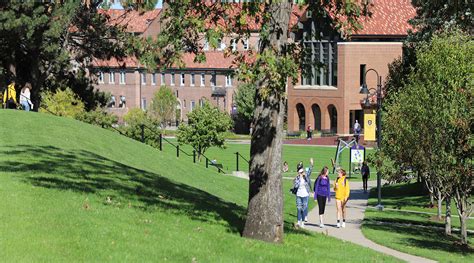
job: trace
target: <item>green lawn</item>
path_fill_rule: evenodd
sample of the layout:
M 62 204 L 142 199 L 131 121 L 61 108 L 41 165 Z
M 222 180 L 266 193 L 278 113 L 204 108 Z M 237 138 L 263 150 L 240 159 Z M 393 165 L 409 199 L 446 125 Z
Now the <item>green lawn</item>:
M 379 253 L 323 235 L 293 230 L 291 225 L 295 220 L 295 198 L 288 192 L 290 182 L 286 180 L 283 189 L 285 196 L 285 238 L 283 244 L 270 244 L 241 237 L 247 200 L 248 181 L 216 173 L 214 169 L 207 169 L 200 165 L 192 163 L 106 130 L 73 120 L 38 113 L 0 110 L 0 120 L 5 124 L 0 127 L 0 258 L 6 262 L 54 261 L 59 262 L 84 261 L 225 262 L 308 262 L 316 258 L 329 262 L 335 262 L 347 257 L 356 262 L 390 262 L 398 260 Z
M 291 177 L 296 176 L 296 167 L 299 161 L 303 161 L 306 168 L 309 164 L 309 159 L 312 157 L 315 163 L 315 174 L 319 173 L 323 166 L 328 166 L 332 173 L 331 159 L 335 158 L 336 147 L 283 145 L 282 159 L 288 162 L 289 166 L 289 172 L 283 175 Z M 245 160 L 239 157 L 239 171 L 248 171 L 248 161 L 250 158 L 250 145 L 227 142 L 225 148 L 212 147 L 204 153 L 210 160 L 214 159 L 223 165 L 224 172 L 229 173 L 236 170 L 236 152 L 243 156 Z M 179 146 L 186 153 L 180 152 L 180 158 L 185 161 L 192 162 L 193 158 L 192 154 L 193 150 L 191 146 L 184 145 Z M 341 163 L 343 168 L 349 171 L 349 150 L 345 150 L 341 155 Z M 176 156 L 176 148 L 171 145 L 165 140 L 163 142 L 163 151 Z M 375 168 L 371 169 L 372 179 L 376 179 L 376 173 Z M 360 174 L 353 174 L 351 179 L 361 179 Z M 176 140 L 172 139 L 168 139 L 172 144 L 177 144 Z M 366 154 L 371 153 L 373 149 L 367 149 Z M 203 158 L 202 165 L 205 166 L 205 161 Z
M 410 184 L 390 185 L 382 188 L 382 203 L 385 208 L 397 209 L 401 211 L 394 211 L 386 210 L 381 212 L 371 209 L 366 210 L 362 230 L 365 236 L 375 242 L 400 251 L 411 254 L 433 259 L 442 262 L 470 262 L 474 261 L 474 250 L 462 251 L 458 245 L 458 232 L 453 233 L 453 237 L 446 237 L 444 234 L 444 222 L 439 222 L 432 214 L 424 214 L 404 212 L 402 210 L 408 210 L 433 213 L 436 213 L 436 208 L 426 208 L 429 201 L 429 197 L 423 193 L 421 184 L 417 183 Z M 375 189 L 372 190 L 369 202 L 370 207 L 376 205 L 377 201 Z M 459 227 L 459 218 L 452 216 L 452 222 L 454 227 Z M 472 229 L 474 221 L 469 219 L 468 229 Z M 471 234 L 469 238 L 471 245 L 474 241 L 474 235 Z M 451 214 L 456 215 L 456 211 L 454 207 Z

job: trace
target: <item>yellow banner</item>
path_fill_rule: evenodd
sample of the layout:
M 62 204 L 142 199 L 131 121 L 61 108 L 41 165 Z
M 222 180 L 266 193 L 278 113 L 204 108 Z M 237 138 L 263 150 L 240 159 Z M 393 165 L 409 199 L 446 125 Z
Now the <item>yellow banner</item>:
M 367 141 L 376 141 L 376 114 L 364 114 L 364 140 Z

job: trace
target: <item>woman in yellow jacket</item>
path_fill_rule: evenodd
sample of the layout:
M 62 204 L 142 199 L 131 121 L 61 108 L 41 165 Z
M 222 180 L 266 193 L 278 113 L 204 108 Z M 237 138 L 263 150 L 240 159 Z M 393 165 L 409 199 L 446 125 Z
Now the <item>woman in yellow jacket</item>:
M 335 184 L 334 188 L 336 201 L 337 213 L 337 228 L 341 228 L 340 220 L 342 216 L 343 221 L 342 223 L 342 227 L 345 228 L 346 209 L 346 205 L 350 194 L 350 188 L 349 183 L 346 177 L 346 173 L 345 170 L 341 169 L 338 172 L 338 176 L 336 180 L 335 179 Z
M 3 98 L 3 102 L 5 106 L 5 108 L 10 109 L 15 109 L 17 105 L 16 94 L 15 86 L 15 82 L 13 81 L 7 88 L 4 92 Z

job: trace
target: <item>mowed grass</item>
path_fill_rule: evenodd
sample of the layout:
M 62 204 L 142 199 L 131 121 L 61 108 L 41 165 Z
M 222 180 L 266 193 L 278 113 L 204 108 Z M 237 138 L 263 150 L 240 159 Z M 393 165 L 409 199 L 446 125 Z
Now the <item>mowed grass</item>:
M 436 208 L 426 208 L 430 198 L 423 191 L 421 183 L 412 183 L 410 184 L 403 184 L 386 186 L 382 188 L 382 203 L 385 208 L 397 209 L 398 211 L 386 210 L 381 212 L 371 209 L 366 209 L 362 230 L 366 237 L 377 243 L 403 252 L 428 258 L 441 262 L 474 262 L 474 249 L 463 250 L 459 245 L 459 231 L 453 231 L 453 236 L 449 237 L 444 235 L 444 221 L 438 221 L 433 213 L 436 213 Z M 459 228 L 460 223 L 454 206 L 452 212 L 452 223 L 453 227 Z M 369 206 L 375 206 L 377 202 L 376 193 L 374 188 L 369 199 Z M 474 221 L 468 219 L 468 229 L 472 229 Z M 469 234 L 469 239 L 470 243 L 474 242 L 474 235 Z M 427 212 L 428 214 L 405 212 L 406 210 L 421 212 Z
M 354 262 L 392 262 L 397 260 L 379 253 L 323 235 L 294 230 L 291 226 L 295 219 L 295 197 L 289 193 L 290 182 L 286 180 L 283 188 L 284 198 L 285 240 L 283 244 L 273 244 L 242 238 L 240 234 L 243 228 L 248 194 L 248 181 L 220 174 L 211 169 L 179 159 L 174 155 L 166 153 L 106 130 L 73 120 L 38 113 L 0 110 L 0 121 L 9 124 L 0 126 L 0 258 L 6 262 L 29 262 L 34 261 L 57 262 L 85 261 L 222 262 L 308 262 L 316 258 L 328 262 L 335 262 L 348 257 Z
M 296 166 L 301 160 L 305 167 L 309 166 L 309 159 L 313 157 L 314 163 L 314 167 L 313 178 L 325 166 L 329 167 L 332 174 L 332 168 L 331 159 L 335 160 L 335 156 L 337 147 L 319 146 L 315 146 L 283 145 L 282 160 L 288 162 L 289 166 L 289 171 L 283 175 L 286 177 L 292 177 L 296 176 Z M 239 152 L 239 170 L 248 172 L 249 167 L 248 162 L 250 159 L 250 144 L 234 143 L 231 141 L 226 143 L 225 148 L 212 147 L 205 152 L 205 156 L 212 160 L 217 160 L 217 163 L 222 164 L 223 169 L 227 174 L 237 170 L 237 158 L 235 153 Z M 191 146 L 187 145 L 180 145 L 180 159 L 187 162 L 193 162 L 193 150 Z M 178 145 L 177 140 L 169 138 L 163 141 L 163 151 L 172 155 L 177 156 L 176 149 L 173 145 Z M 349 173 L 349 149 L 345 149 L 341 155 L 341 166 Z M 351 173 L 351 179 L 361 179 L 360 173 Z M 376 179 L 376 171 L 374 167 L 371 170 L 371 179 Z M 200 164 L 205 167 L 205 159 L 202 158 Z M 372 153 L 373 149 L 367 149 L 366 154 Z M 215 170 L 216 168 L 211 168 Z

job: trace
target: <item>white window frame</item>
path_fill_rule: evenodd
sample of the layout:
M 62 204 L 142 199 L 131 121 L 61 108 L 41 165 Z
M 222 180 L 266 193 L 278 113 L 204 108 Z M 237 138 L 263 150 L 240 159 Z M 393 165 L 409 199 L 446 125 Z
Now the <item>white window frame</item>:
M 145 97 L 142 97 L 141 102 L 141 109 L 144 111 L 146 111 L 147 106 L 147 102 Z
M 190 105 L 190 111 L 193 111 L 195 109 L 196 105 L 194 100 L 191 100 Z
M 237 51 L 237 45 L 238 47 L 237 43 L 237 40 L 236 39 L 232 39 L 231 41 L 232 51 Z
M 141 72 L 140 74 L 141 84 L 144 84 L 145 86 L 146 82 L 146 72 Z
M 180 86 L 185 86 L 185 73 L 181 73 L 180 76 Z
M 249 50 L 249 39 L 247 38 L 248 39 L 244 39 L 243 42 L 243 49 L 245 50 Z
M 190 76 L 190 86 L 195 86 L 195 73 L 191 73 Z
M 207 39 L 206 38 L 204 45 L 203 44 L 203 49 L 204 51 L 208 51 L 209 49 L 209 43 Z
M 170 85 L 173 86 L 175 86 L 175 73 L 173 72 L 172 71 L 171 76 Z
M 151 85 L 156 85 L 156 73 L 152 73 L 151 78 Z
M 126 73 L 123 71 L 120 72 L 120 77 L 119 82 L 120 84 L 125 85 L 126 83 Z
M 109 84 L 114 84 L 115 82 L 115 73 L 114 71 L 110 71 L 109 74 Z
M 229 74 L 228 73 L 225 77 L 226 83 L 226 87 L 231 87 L 232 85 L 232 76 Z
M 163 73 L 165 72 L 161 73 L 161 85 L 166 85 L 165 73 Z
M 201 73 L 201 79 L 200 86 L 205 86 L 205 73 Z
M 102 71 L 99 71 L 98 76 L 98 83 L 104 83 L 104 75 Z

